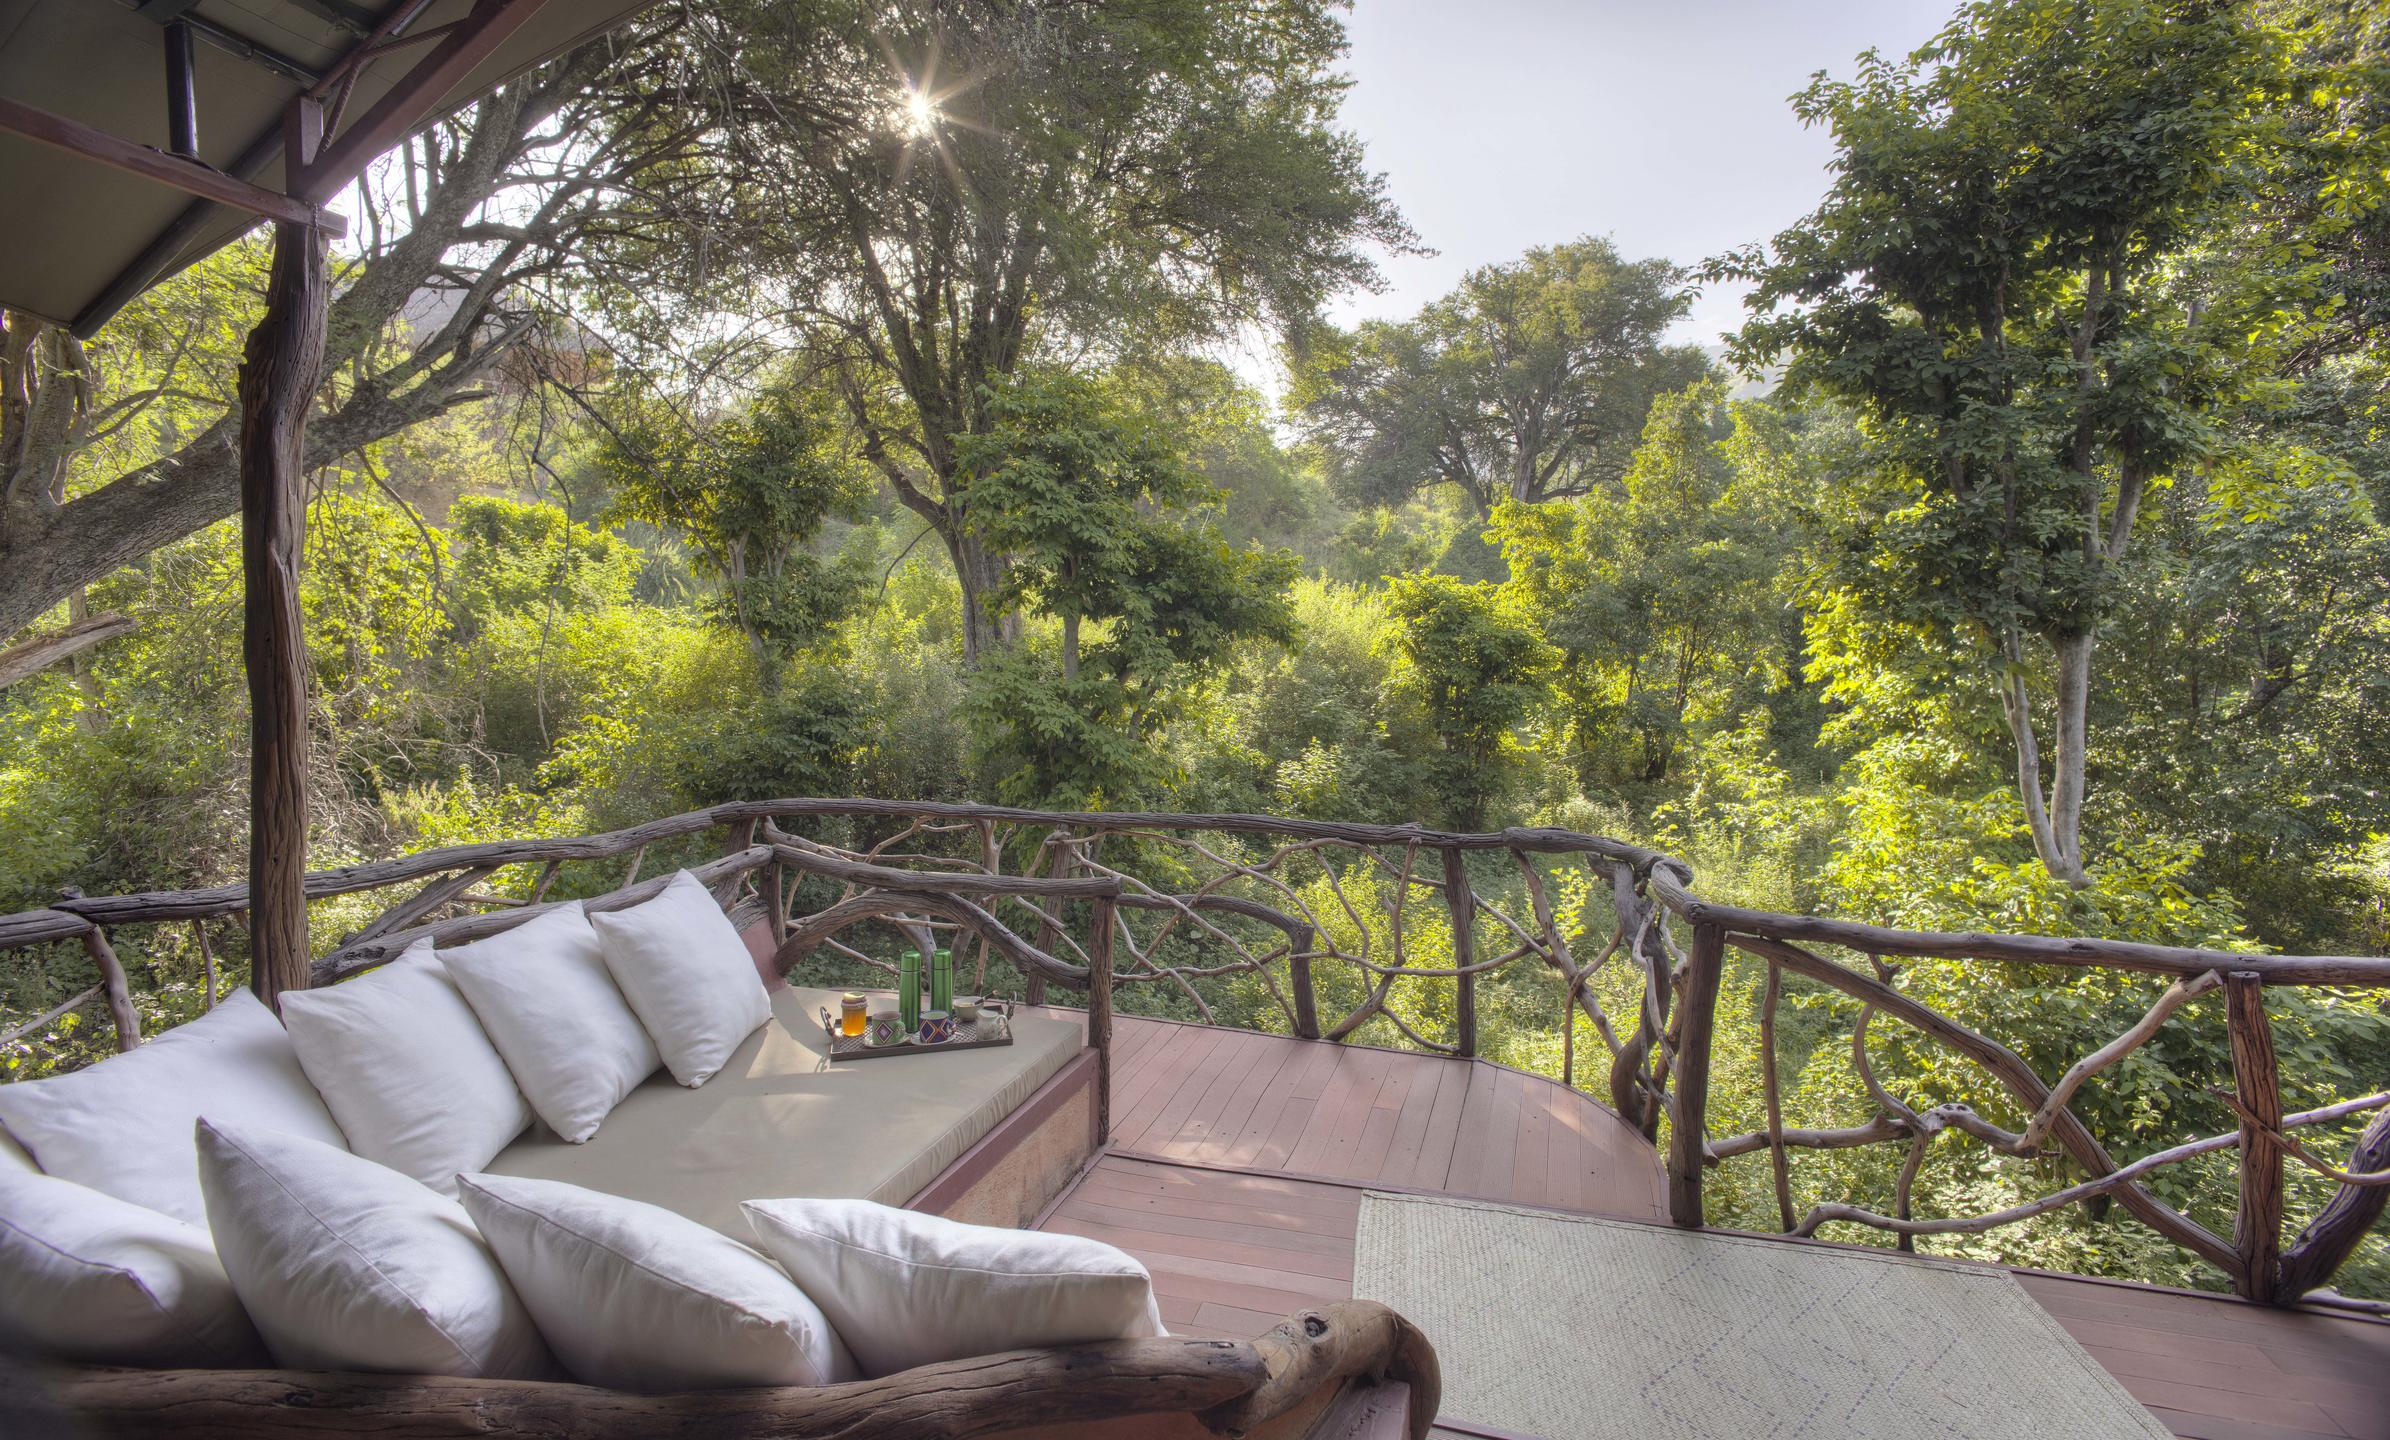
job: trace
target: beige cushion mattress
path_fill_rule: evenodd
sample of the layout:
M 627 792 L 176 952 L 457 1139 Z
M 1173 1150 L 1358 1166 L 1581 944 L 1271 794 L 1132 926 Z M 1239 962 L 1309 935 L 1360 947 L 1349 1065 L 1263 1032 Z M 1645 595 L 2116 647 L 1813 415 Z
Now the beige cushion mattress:
M 698 1089 L 683 1088 L 661 1069 L 628 1095 L 587 1143 L 570 1146 L 539 1125 L 511 1144 L 486 1168 L 499 1174 L 553 1179 L 655 1204 L 742 1240 L 752 1239 L 739 1202 L 761 1198 L 863 1198 L 901 1206 L 1023 1102 L 1082 1047 L 1085 1030 L 1080 1016 L 1028 1010 L 1015 1017 L 1013 1046 L 830 1063 L 818 1012 L 837 1001 L 834 991 L 790 986 L 773 994 L 773 1019 L 745 1041 L 716 1076 Z

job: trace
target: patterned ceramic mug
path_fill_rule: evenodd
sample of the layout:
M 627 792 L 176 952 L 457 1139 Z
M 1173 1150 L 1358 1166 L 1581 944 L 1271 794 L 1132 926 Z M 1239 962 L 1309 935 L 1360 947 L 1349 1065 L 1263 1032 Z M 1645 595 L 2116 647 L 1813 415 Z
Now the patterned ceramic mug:
M 865 1034 L 866 1043 L 876 1048 L 897 1044 L 906 1039 L 908 1034 L 897 1011 L 892 1008 L 874 1010 L 870 1013 Z
M 918 1036 L 922 1044 L 940 1044 L 952 1039 L 955 1033 L 955 1025 L 952 1016 L 945 1010 L 931 1010 L 924 1012 Z

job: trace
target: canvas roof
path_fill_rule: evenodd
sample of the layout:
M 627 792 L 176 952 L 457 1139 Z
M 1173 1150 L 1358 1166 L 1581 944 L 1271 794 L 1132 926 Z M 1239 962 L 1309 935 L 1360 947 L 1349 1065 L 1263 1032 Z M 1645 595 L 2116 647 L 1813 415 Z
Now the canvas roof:
M 283 188 L 279 123 L 288 103 L 362 42 L 360 34 L 408 1 L 400 0 L 0 0 L 0 96 L 163 151 L 169 144 L 164 18 L 180 11 L 201 33 L 194 58 L 200 158 L 218 169 L 279 193 Z M 237 237 L 258 222 L 255 216 L 67 151 L 0 131 L 0 303 L 91 333 L 132 295 Z M 621 22 L 653 0 L 548 0 L 459 81 L 422 108 L 414 129 Z M 376 56 L 363 68 L 345 114 L 361 116 L 434 47 L 427 42 Z M 466 18 L 473 0 L 433 0 L 408 27 L 414 34 Z M 246 40 L 260 52 L 247 59 L 225 47 Z

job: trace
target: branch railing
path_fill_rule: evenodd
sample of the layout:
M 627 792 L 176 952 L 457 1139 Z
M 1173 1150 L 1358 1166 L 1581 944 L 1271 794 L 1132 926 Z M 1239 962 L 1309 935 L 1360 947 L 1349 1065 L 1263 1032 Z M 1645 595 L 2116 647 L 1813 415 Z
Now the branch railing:
M 809 960 L 892 971 L 855 928 L 882 927 L 919 946 L 949 939 L 978 989 L 1000 963 L 1039 1001 L 1051 985 L 1086 995 L 1092 1040 L 1108 1050 L 1114 995 L 1200 1023 L 1239 1022 L 1337 1042 L 1382 1029 L 1427 1052 L 1475 1058 L 1484 1046 L 1485 982 L 1500 980 L 1504 1014 L 1556 1003 L 1563 1083 L 1589 1082 L 1626 1121 L 1662 1147 L 1670 1219 L 1688 1227 L 1709 1222 L 1709 1172 L 1740 1157 L 1764 1157 L 1779 1229 L 1803 1237 L 1831 1226 L 1869 1227 L 1908 1249 L 1918 1236 L 1978 1234 L 2075 1205 L 2115 1204 L 2261 1302 L 2290 1303 L 2322 1287 L 2379 1220 L 2390 1193 L 2390 1091 L 2287 1113 L 2265 991 L 2303 986 L 2378 992 L 2390 987 L 2390 958 L 2245 954 L 2082 938 L 1918 932 L 1722 905 L 1694 894 L 1691 868 L 1663 853 L 1615 839 L 1541 827 L 1472 834 L 1246 815 L 1092 813 L 860 799 L 791 799 L 728 804 L 597 836 L 452 847 L 310 874 L 311 900 L 411 886 L 316 959 L 312 983 L 329 984 L 389 959 L 426 933 L 456 943 L 501 931 L 543 908 L 568 866 L 594 909 L 634 904 L 662 887 L 639 871 L 662 852 L 691 867 L 743 918 L 768 920 L 784 973 Z M 1904 986 L 1904 962 L 2142 972 L 2170 980 L 2141 1016 L 2050 1083 L 2020 1053 L 1930 1006 Z M 2074 1108 L 2088 1086 L 2220 993 L 2234 1082 L 2217 1096 L 2238 1124 L 2120 1163 Z M 238 925 L 247 895 L 241 886 L 99 898 L 67 895 L 45 909 L 0 918 L 0 946 L 77 945 L 101 981 L 1 1036 L 11 1042 L 78 1008 L 104 1003 L 126 1048 L 137 1039 L 135 1011 L 113 933 L 130 926 L 191 924 L 213 971 L 207 925 Z M 1792 984 L 1859 1007 L 1850 1031 L 1851 1068 L 1872 1117 L 1854 1125 L 1790 1124 L 1779 1071 L 1780 1009 Z M 1969 1215 L 1920 1214 L 1917 1189 L 1930 1157 L 1959 1142 L 2018 1159 L 2053 1158 L 2081 1179 L 2000 1209 Z M 1745 1134 L 1711 1135 L 1711 1085 L 1725 980 L 1754 968 L 1759 1081 L 1765 1121 Z M 1989 1087 L 1999 1118 L 1960 1101 L 1910 1104 L 1892 1092 L 1870 1058 L 1870 1032 L 1887 1023 L 1964 1060 Z M 1795 1156 L 1882 1145 L 1902 1156 L 1886 1204 L 1794 1203 Z M 2238 1153 L 2237 1216 L 2227 1236 L 2171 1206 L 2146 1182 L 2164 1168 L 2227 1150 Z M 2295 1162 L 2337 1187 L 2304 1229 L 2285 1244 L 2285 1168 Z M 2297 1132 L 2371 1117 L 2340 1166 L 2316 1155 Z M 1582 1030 L 1603 1048 L 1593 1066 L 1577 1053 Z

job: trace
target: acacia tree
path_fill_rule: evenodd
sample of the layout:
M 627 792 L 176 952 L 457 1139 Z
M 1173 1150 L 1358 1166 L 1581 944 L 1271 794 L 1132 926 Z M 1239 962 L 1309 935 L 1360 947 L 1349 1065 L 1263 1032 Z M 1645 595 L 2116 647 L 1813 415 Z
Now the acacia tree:
M 2290 75 L 2280 38 L 2236 6 L 2201 0 L 2035 0 L 1969 6 L 1939 38 L 1900 64 L 1868 54 L 1855 81 L 1816 80 L 1795 104 L 1803 119 L 1832 127 L 1839 177 L 1819 209 L 1768 248 L 1716 262 L 1714 273 L 1757 282 L 1734 356 L 1750 370 L 1789 358 L 1785 387 L 1854 406 L 1867 432 L 1870 463 L 1836 497 L 1846 532 L 1826 548 L 1827 584 L 1889 625 L 1926 638 L 1956 673 L 1996 689 L 2013 748 L 2015 783 L 2042 866 L 2072 886 L 2087 883 L 2081 830 L 2096 640 L 2114 605 L 2145 495 L 2217 453 L 2219 417 L 2243 401 L 2302 317 L 2295 236 L 2255 237 L 2233 228 L 2282 160 L 2276 143 Z
M 487 396 L 509 358 L 542 341 L 578 346 L 545 296 L 582 274 L 584 243 L 599 233 L 622 241 L 643 234 L 703 170 L 689 164 L 696 131 L 652 68 L 655 42 L 675 25 L 668 17 L 629 37 L 587 46 L 513 83 L 407 142 L 367 185 L 359 228 L 362 251 L 339 267 L 328 315 L 322 409 L 309 423 L 304 464 L 318 468 L 456 406 Z M 85 586 L 238 510 L 237 338 L 253 319 L 263 252 L 236 250 L 140 299 L 88 345 L 29 315 L 0 316 L 0 638 L 25 628 Z
M 1519 261 L 1472 270 L 1457 289 L 1407 322 L 1366 322 L 1354 334 L 1316 339 L 1316 357 L 1293 398 L 1304 426 L 1332 459 L 1331 480 L 1347 498 L 1372 505 L 1398 505 L 1428 486 L 1450 483 L 1485 517 L 1502 497 L 1528 504 L 1587 494 L 1622 474 L 1654 397 L 1699 380 L 1710 367 L 1696 348 L 1662 344 L 1663 334 L 1691 302 L 1682 271 L 1662 260 L 1626 262 L 1606 239 L 1589 239 L 1529 251 Z
M 688 274 L 715 277 L 737 267 L 818 343 L 840 347 L 849 408 L 868 456 L 899 499 L 945 542 L 962 590 L 966 658 L 974 662 L 1010 637 L 1011 626 L 993 602 L 1005 565 L 978 525 L 957 438 L 988 434 L 994 422 L 983 400 L 1042 348 L 1122 352 L 1217 337 L 1249 324 L 1306 324 L 1327 293 L 1375 278 L 1367 248 L 1413 243 L 1351 138 L 1335 128 L 1344 37 L 1332 0 L 1271 0 L 1250 4 L 1107 0 L 1103 3 L 823 0 L 795 4 L 748 1 L 692 10 L 704 83 L 690 87 L 737 159 L 690 228 Z

